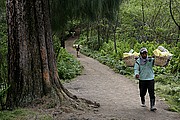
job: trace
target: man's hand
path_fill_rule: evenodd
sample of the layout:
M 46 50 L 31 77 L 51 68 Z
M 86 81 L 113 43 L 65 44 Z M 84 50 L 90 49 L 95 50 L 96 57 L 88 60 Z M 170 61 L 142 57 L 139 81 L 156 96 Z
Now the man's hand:
M 139 79 L 139 74 L 137 74 L 135 75 L 136 79 Z

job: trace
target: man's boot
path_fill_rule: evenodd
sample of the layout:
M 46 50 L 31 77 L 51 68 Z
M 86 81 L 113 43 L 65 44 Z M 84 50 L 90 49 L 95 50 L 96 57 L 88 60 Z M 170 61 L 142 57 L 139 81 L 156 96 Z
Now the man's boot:
M 150 110 L 153 111 L 157 110 L 157 108 L 155 106 L 155 99 L 150 99 Z
M 143 97 L 141 97 L 141 107 L 146 107 L 145 102 L 145 98 Z

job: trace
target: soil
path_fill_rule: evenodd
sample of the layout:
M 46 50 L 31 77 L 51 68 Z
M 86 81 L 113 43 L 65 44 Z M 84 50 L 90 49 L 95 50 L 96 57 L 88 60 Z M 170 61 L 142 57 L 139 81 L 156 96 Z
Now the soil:
M 57 114 L 53 111 L 53 116 L 55 120 L 180 120 L 180 114 L 175 112 L 168 111 L 168 106 L 163 99 L 160 99 L 156 94 L 156 103 L 157 111 L 153 112 L 149 110 L 149 97 L 147 93 L 146 98 L 146 107 L 140 107 L 140 101 L 138 85 L 138 81 L 130 79 L 124 76 L 114 72 L 113 70 L 95 60 L 80 53 L 78 57 L 76 55 L 76 51 L 73 47 L 73 44 L 76 37 L 74 38 L 69 38 L 66 42 L 66 49 L 78 59 L 84 68 L 82 75 L 78 76 L 68 83 L 63 84 L 70 92 L 78 97 L 83 98 L 99 103 L 101 107 L 95 107 L 93 106 L 88 109 L 76 109 L 78 110 L 68 108 L 64 108 L 64 112 L 57 112 Z

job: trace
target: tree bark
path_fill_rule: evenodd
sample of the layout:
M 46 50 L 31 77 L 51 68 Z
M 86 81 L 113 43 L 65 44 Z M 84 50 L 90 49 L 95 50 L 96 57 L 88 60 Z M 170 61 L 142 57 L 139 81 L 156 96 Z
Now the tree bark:
M 39 100 L 43 98 L 52 98 L 56 103 L 61 104 L 64 100 L 68 105 L 68 103 L 72 104 L 72 101 L 83 101 L 89 104 L 93 104 L 94 105 L 99 106 L 99 104 L 80 98 L 78 98 L 74 95 L 69 92 L 61 83 L 59 77 L 56 64 L 55 53 L 54 53 L 52 37 L 50 20 L 49 5 L 49 0 L 7 0 L 7 13 L 8 35 L 8 84 L 11 86 L 8 90 L 6 105 L 7 109 L 13 109 L 17 107 L 22 107 L 30 104 L 32 106 L 33 101 Z
M 66 90 L 60 83 L 55 60 L 55 54 L 53 49 L 53 45 L 51 33 L 51 29 L 49 15 L 48 0 L 23 0 L 25 1 L 19 0 L 7 0 L 7 13 L 8 35 L 8 83 L 10 87 L 7 98 L 7 107 L 12 108 L 25 105 L 32 102 L 33 100 L 41 98 L 44 96 L 52 96 L 53 91 L 56 91 L 56 95 L 61 101 L 66 95 L 63 90 Z M 67 92 L 70 96 L 72 95 Z

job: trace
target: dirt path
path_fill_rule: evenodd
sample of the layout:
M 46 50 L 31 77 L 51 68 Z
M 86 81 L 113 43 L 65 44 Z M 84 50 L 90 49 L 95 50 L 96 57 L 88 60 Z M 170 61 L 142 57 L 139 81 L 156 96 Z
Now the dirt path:
M 161 100 L 157 98 L 156 101 L 156 107 L 159 109 L 155 112 L 149 111 L 149 98 L 146 94 L 147 107 L 143 108 L 140 105 L 140 100 L 139 96 L 138 85 L 134 81 L 114 72 L 108 67 L 91 58 L 85 56 L 81 54 L 78 59 L 84 67 L 83 75 L 76 77 L 72 82 L 64 84 L 67 89 L 79 97 L 85 98 L 100 103 L 100 107 L 88 112 L 83 111 L 79 113 L 72 114 L 65 116 L 63 120 L 180 120 L 180 116 L 178 113 L 167 111 L 167 105 Z M 76 56 L 76 51 L 72 47 L 74 37 L 70 39 L 66 41 L 66 49 L 72 54 Z

